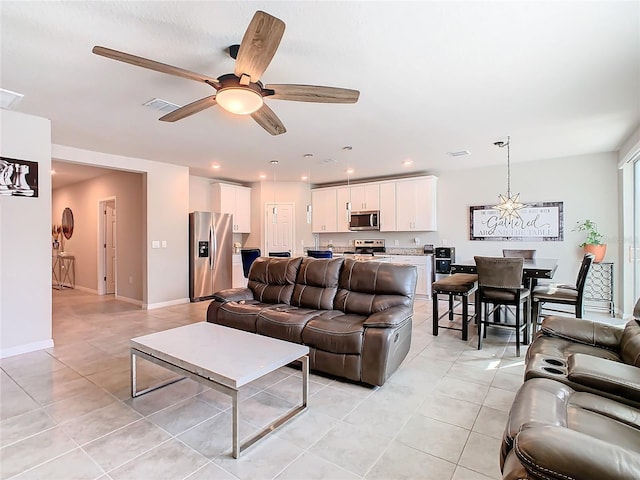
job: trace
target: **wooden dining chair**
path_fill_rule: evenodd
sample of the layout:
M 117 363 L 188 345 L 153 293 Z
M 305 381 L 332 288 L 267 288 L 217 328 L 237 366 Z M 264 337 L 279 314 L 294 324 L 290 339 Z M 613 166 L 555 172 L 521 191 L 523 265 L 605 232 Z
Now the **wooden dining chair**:
M 510 258 L 474 256 L 478 277 L 478 290 L 476 294 L 476 310 L 478 314 L 478 350 L 482 349 L 482 340 L 486 337 L 487 327 L 491 325 L 514 328 L 516 332 L 516 355 L 520 357 L 520 335 L 524 332 L 523 343 L 528 345 L 529 329 L 529 306 L 530 290 L 522 285 L 524 261 L 522 257 Z M 502 305 L 515 306 L 515 324 L 491 321 L 489 319 L 494 310 Z M 523 321 L 521 321 L 521 311 L 525 312 Z M 489 312 L 489 304 L 494 308 Z
M 532 295 L 533 309 L 532 320 L 533 334 L 537 329 L 539 318 L 546 311 L 562 313 L 571 313 L 561 309 L 551 308 L 545 304 L 569 305 L 574 307 L 573 312 L 576 318 L 582 318 L 584 311 L 584 291 L 587 278 L 595 256 L 588 253 L 584 255 L 577 277 L 575 285 L 559 284 L 551 283 L 537 286 L 533 290 Z

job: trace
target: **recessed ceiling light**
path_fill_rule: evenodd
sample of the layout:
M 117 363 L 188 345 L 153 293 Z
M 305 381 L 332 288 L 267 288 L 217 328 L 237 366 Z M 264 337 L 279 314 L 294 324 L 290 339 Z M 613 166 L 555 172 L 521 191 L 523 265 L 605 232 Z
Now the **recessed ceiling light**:
M 270 163 L 275 166 L 276 165 L 280 164 L 279 163 L 279 161 L 277 160 L 271 160 Z
M 470 152 L 467 150 L 462 150 L 458 151 L 453 151 L 447 152 L 448 155 L 452 157 L 458 157 L 463 156 L 470 155 Z
M 309 177 L 306 175 L 302 175 L 301 178 L 302 181 L 306 181 Z
M 305 158 L 312 158 L 313 156 L 313 154 L 309 153 L 305 154 L 302 156 Z
M 24 96 L 23 94 L 18 93 L 8 90 L 0 88 L 0 107 L 6 109 L 11 109 L 21 101 Z
M 215 163 L 211 165 L 211 168 L 214 169 L 219 169 L 221 168 L 220 164 L 216 163 Z
M 337 161 L 333 159 L 329 158 L 322 160 L 323 165 L 324 164 L 330 164 L 337 163 Z
M 413 164 L 415 162 L 411 159 L 405 159 L 407 160 L 403 160 L 402 163 L 405 166 L 409 166 Z
M 266 174 L 261 174 L 260 173 L 259 178 L 264 180 L 265 178 L 266 180 Z
M 346 171 L 347 174 L 350 175 L 354 173 L 354 169 L 352 168 L 348 168 Z
M 351 151 L 353 147 L 351 146 L 345 146 L 341 149 L 344 151 Z

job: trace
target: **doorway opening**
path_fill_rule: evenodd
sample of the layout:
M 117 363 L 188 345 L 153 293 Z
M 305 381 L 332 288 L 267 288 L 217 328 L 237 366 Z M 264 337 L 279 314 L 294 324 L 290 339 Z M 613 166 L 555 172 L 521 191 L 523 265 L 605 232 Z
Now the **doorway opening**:
M 98 235 L 98 257 L 97 261 L 98 267 L 98 295 L 117 294 L 116 272 L 117 258 L 117 231 L 116 198 L 114 197 L 99 200 L 99 216 L 100 220 L 98 223 L 99 228 Z

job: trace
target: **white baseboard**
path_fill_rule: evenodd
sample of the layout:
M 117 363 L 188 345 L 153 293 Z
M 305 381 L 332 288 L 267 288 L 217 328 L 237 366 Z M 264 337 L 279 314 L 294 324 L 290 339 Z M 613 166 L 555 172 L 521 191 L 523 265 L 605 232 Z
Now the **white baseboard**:
M 115 297 L 117 300 L 133 304 L 135 305 L 142 306 L 142 301 L 128 297 L 122 296 L 116 294 Z
M 171 306 L 187 303 L 189 303 L 189 299 L 187 298 L 181 298 L 183 299 L 178 299 L 169 301 L 150 304 L 142 304 L 142 308 L 145 309 L 149 310 Z
M 0 349 L 0 358 L 5 358 L 17 355 L 31 352 L 44 349 L 51 348 L 55 345 L 54 344 L 53 339 L 43 341 L 30 343 L 13 347 Z
M 77 285 L 74 288 L 77 290 L 84 292 L 95 294 L 97 295 L 98 294 L 97 290 Z

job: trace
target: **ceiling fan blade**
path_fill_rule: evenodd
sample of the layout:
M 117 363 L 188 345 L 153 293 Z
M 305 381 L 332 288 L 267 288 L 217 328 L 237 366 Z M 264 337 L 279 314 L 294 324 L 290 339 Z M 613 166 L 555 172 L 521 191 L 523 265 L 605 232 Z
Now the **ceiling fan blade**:
M 101 56 L 160 72 L 210 84 L 214 86 L 219 86 L 219 82 L 216 78 L 190 71 L 177 67 L 158 62 L 141 57 L 100 46 L 94 46 L 92 50 L 93 53 Z
M 251 114 L 252 118 L 267 131 L 272 135 L 277 135 L 285 133 L 286 129 L 280 120 L 272 110 L 264 103 L 261 108 L 255 112 Z
M 251 82 L 257 82 L 270 63 L 278 47 L 284 33 L 285 27 L 285 23 L 281 20 L 266 13 L 261 11 L 257 11 L 251 21 L 247 29 L 241 42 L 236 61 L 234 73 L 239 79 L 243 75 L 247 75 L 251 77 Z
M 165 115 L 159 119 L 160 121 L 173 122 L 184 118 L 199 112 L 205 109 L 216 105 L 215 94 L 195 101 L 189 104 L 179 108 Z
M 265 89 L 274 91 L 274 94 L 269 96 L 269 98 L 293 101 L 323 103 L 354 103 L 358 101 L 360 91 L 342 88 L 320 86 L 284 84 L 265 85 Z

